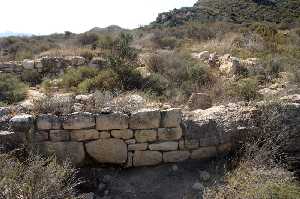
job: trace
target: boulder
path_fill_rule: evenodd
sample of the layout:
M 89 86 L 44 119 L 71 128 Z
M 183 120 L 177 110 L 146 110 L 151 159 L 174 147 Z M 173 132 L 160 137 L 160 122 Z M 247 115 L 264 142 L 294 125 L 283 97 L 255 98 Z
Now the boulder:
M 179 140 L 182 136 L 182 130 L 179 126 L 178 128 L 159 128 L 158 131 L 158 139 L 161 141 L 172 141 Z
M 133 160 L 133 164 L 135 167 L 144 166 L 151 166 L 160 164 L 162 161 L 162 154 L 161 152 L 153 151 L 136 151 L 134 154 Z
M 32 128 L 34 127 L 34 116 L 32 115 L 24 114 L 20 114 L 22 115 L 17 115 L 10 119 L 10 124 L 11 128 L 12 128 L 17 131 L 21 131 L 22 132 L 27 131 Z
M 135 133 L 135 137 L 136 141 L 140 143 L 147 142 L 152 142 L 157 140 L 157 130 L 136 130 Z
M 159 109 L 142 109 L 138 111 L 133 113 L 132 114 L 129 121 L 129 125 L 131 129 L 150 129 L 159 128 L 160 124 L 160 121 L 161 117 Z
M 181 162 L 188 159 L 190 157 L 190 153 L 187 151 L 171 151 L 169 152 L 164 152 L 163 155 L 163 161 L 167 163 L 170 163 Z
M 285 96 L 281 98 L 279 98 L 283 101 L 293 103 L 300 103 L 300 94 L 293 94 L 295 95 L 291 95 Z
M 181 109 L 177 108 L 171 108 L 173 109 L 169 109 L 161 111 L 161 127 L 165 127 L 163 128 L 170 127 L 179 127 L 181 122 L 182 116 L 182 114 Z
M 149 149 L 152 151 L 174 151 L 178 149 L 178 142 L 163 142 L 161 143 L 157 143 L 151 144 L 149 145 Z
M 34 69 L 34 64 L 35 66 L 34 60 L 30 60 L 26 59 L 22 62 L 22 66 L 26 69 Z
M 66 129 L 72 129 L 76 130 L 77 129 L 81 129 L 90 128 L 95 126 L 95 118 L 92 113 L 80 112 L 82 113 L 77 112 L 77 113 L 70 114 L 65 116 L 63 120 L 63 128 Z
M 128 115 L 121 113 L 117 112 L 117 113 L 106 114 L 102 114 L 96 115 L 96 129 L 99 130 L 114 130 L 127 129 L 128 127 L 128 122 L 129 118 Z
M 86 143 L 86 150 L 89 155 L 94 158 L 97 162 L 101 163 L 122 164 L 126 162 L 127 160 L 127 147 L 126 143 L 122 140 L 118 139 L 101 139 L 99 140 Z
M 39 115 L 37 118 L 37 128 L 40 130 L 51 130 L 60 129 L 61 127 L 61 122 L 58 116 L 52 115 L 47 115 L 43 114 L 45 115 Z
M 78 164 L 84 163 L 83 162 L 85 158 L 85 153 L 83 143 L 77 142 L 43 142 L 45 143 L 41 143 L 37 144 L 37 147 L 40 152 L 48 155 L 55 154 L 58 159 L 62 161 L 69 160 L 75 165 L 80 165 Z
M 80 56 L 68 56 L 66 57 L 65 58 L 66 62 L 69 63 L 70 66 L 82 66 L 86 64 L 87 64 L 87 62 L 85 58 Z
M 188 103 L 187 105 L 190 110 L 203 109 L 207 109 L 211 107 L 212 107 L 212 101 L 211 97 L 207 94 L 203 93 L 193 93 L 189 99 Z

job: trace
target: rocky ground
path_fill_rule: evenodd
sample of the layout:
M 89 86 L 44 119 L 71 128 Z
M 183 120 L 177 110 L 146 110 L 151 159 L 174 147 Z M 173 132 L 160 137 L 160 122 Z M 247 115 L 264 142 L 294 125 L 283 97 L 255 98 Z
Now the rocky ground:
M 206 187 L 212 186 L 216 183 L 221 183 L 225 172 L 225 158 L 218 158 L 213 161 L 205 162 L 194 161 L 175 164 L 170 164 L 153 167 L 136 168 L 124 170 L 109 168 L 82 169 L 79 173 L 85 176 L 88 180 L 82 185 L 81 190 L 85 192 L 90 191 L 86 198 L 95 199 L 158 199 L 200 199 Z

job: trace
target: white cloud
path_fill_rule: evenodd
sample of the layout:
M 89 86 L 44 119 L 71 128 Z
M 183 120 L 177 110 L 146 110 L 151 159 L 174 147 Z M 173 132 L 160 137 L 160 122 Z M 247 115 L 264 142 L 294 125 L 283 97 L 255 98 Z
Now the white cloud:
M 174 8 L 179 8 L 183 6 L 192 6 L 197 0 L 0 0 L 0 32 L 7 31 L 41 34 L 47 34 L 55 32 L 62 32 L 66 30 L 69 30 L 77 33 L 86 31 L 96 26 L 100 27 L 104 27 L 112 24 L 116 24 L 126 28 L 135 28 L 139 25 L 144 25 L 154 21 L 157 16 L 160 12 L 168 11 Z

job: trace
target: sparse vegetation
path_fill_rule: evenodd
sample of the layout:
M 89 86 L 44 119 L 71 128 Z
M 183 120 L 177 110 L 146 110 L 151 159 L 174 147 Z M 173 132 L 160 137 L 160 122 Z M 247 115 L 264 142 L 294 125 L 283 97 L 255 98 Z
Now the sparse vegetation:
M 17 78 L 15 76 L 7 74 L 1 74 L 0 72 L 0 102 L 8 104 L 12 104 L 16 102 L 18 102 L 24 99 L 26 95 L 27 87 L 26 85 Z
M 0 198 L 8 198 L 15 199 L 19 198 L 36 199 L 49 199 L 82 198 L 77 194 L 76 187 L 82 182 L 76 178 L 76 171 L 67 161 L 60 165 L 54 156 L 46 159 L 36 155 L 32 155 L 25 160 L 22 161 L 11 155 L 7 154 L 0 154 Z

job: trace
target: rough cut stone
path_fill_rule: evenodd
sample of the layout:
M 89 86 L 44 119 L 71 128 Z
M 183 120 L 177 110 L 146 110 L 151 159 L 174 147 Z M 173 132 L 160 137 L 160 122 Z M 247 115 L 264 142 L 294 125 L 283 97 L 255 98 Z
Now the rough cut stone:
M 87 113 L 84 112 L 80 113 L 75 113 L 65 116 L 63 124 L 63 128 L 66 129 L 72 129 L 76 130 L 77 129 L 81 129 L 90 128 L 95 126 L 95 119 L 94 117 L 91 113 Z
M 161 142 L 163 143 L 158 143 L 149 145 L 149 149 L 152 151 L 173 151 L 178 149 L 178 142 Z
M 37 128 L 40 130 L 56 130 L 61 128 L 61 123 L 60 118 L 54 115 L 41 115 L 37 117 Z
M 186 160 L 190 157 L 190 153 L 187 151 L 172 151 L 170 152 L 164 152 L 163 155 L 163 161 L 167 163 L 181 162 L 182 161 Z
M 136 130 L 135 133 L 135 137 L 136 141 L 141 143 L 142 142 L 152 142 L 157 140 L 157 131 L 155 130 Z
M 70 132 L 63 130 L 51 130 L 49 134 L 50 140 L 54 142 L 67 141 L 71 140 L 70 139 Z
M 195 149 L 199 148 L 199 140 L 191 139 L 187 139 L 184 141 L 184 145 L 186 149 Z
M 161 128 L 159 129 L 158 130 L 158 139 L 163 141 L 167 141 L 178 140 L 182 137 L 182 129 L 180 128 Z
M 100 140 L 94 141 L 87 143 L 86 142 L 86 147 L 87 153 L 97 161 L 100 163 L 104 163 L 121 164 L 125 163 L 127 160 L 127 146 L 123 140 L 117 139 L 102 139 Z
M 219 144 L 219 142 L 218 138 L 214 136 L 214 137 L 201 138 L 199 141 L 200 145 L 200 147 L 215 146 Z
M 161 116 L 160 111 L 157 109 L 143 109 L 136 112 L 135 112 L 131 115 L 129 125 L 131 129 L 148 129 L 159 128 L 160 124 Z
M 77 165 L 83 162 L 85 158 L 85 153 L 83 145 L 83 143 L 77 142 L 45 142 L 37 145 L 37 147 L 41 153 L 48 154 L 48 155 L 55 154 L 58 159 L 62 161 L 69 159 L 74 165 Z
M 123 130 L 115 130 L 111 131 L 111 133 L 112 137 L 120 139 L 124 139 L 125 140 L 133 138 L 133 131 L 129 129 L 125 129 Z
M 161 111 L 161 127 L 165 127 L 163 128 L 170 127 L 179 127 L 181 122 L 182 116 L 182 114 L 181 109 L 177 108 L 174 108 L 170 109 Z
M 34 116 L 26 114 L 21 114 L 23 115 L 17 115 L 10 119 L 10 124 L 13 129 L 17 131 L 27 131 L 31 128 L 33 127 L 34 121 Z
M 184 150 L 185 149 L 184 140 L 179 140 L 179 148 L 180 150 Z
M 211 97 L 207 94 L 203 93 L 193 93 L 190 98 L 187 105 L 190 110 L 202 109 L 204 110 L 209 108 L 212 107 L 212 101 Z
M 39 142 L 48 141 L 49 139 L 49 133 L 46 131 L 35 131 L 33 135 L 33 138 L 32 138 L 34 142 Z
M 162 161 L 162 156 L 161 152 L 153 151 L 136 151 L 134 154 L 133 160 L 133 164 L 135 167 L 142 166 L 148 166 L 157 165 L 161 163 Z
M 76 141 L 81 141 L 94 140 L 99 139 L 99 133 L 98 131 L 94 129 L 89 129 L 91 130 L 75 130 L 71 132 L 71 140 Z
M 109 132 L 107 131 L 103 131 L 99 132 L 99 138 L 102 139 L 106 139 L 111 137 Z
M 127 129 L 128 127 L 128 119 L 129 119 L 128 115 L 121 113 L 113 113 L 109 114 L 101 114 L 96 116 L 96 129 L 99 130 L 112 130 Z
M 147 143 L 142 143 L 138 144 L 134 144 L 128 145 L 128 151 L 143 151 L 147 149 L 148 145 Z
M 216 147 L 205 147 L 192 151 L 191 158 L 193 159 L 200 160 L 209 158 L 214 157 L 218 154 L 217 153 Z

